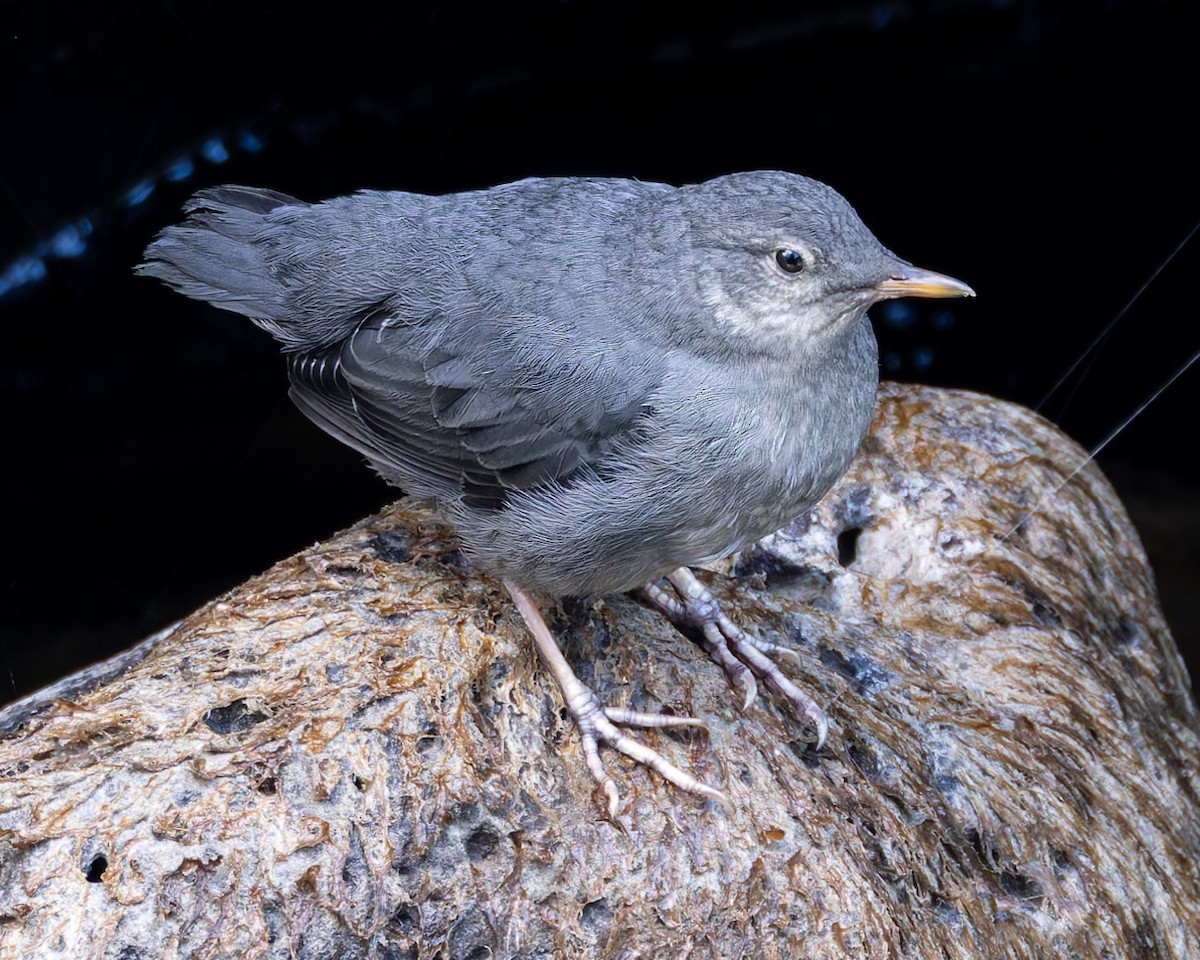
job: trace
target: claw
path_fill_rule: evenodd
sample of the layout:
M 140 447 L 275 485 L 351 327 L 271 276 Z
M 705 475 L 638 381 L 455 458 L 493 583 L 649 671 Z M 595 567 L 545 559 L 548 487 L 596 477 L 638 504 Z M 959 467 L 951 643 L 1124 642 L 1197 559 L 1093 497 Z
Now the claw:
M 606 796 L 609 818 L 616 818 L 620 800 L 617 785 L 607 771 L 599 754 L 599 744 L 605 743 L 637 762 L 648 767 L 682 790 L 715 800 L 731 811 L 735 807 L 726 794 L 678 768 L 659 753 L 640 741 L 621 732 L 616 724 L 653 728 L 707 727 L 702 719 L 685 716 L 654 714 L 618 707 L 603 707 L 592 690 L 580 681 L 564 657 L 530 594 L 507 580 L 505 585 L 527 625 L 548 668 L 562 691 L 567 707 L 580 731 L 586 765 Z
M 732 684 L 743 692 L 742 711 L 747 710 L 757 697 L 758 687 L 754 672 L 745 662 L 734 654 L 717 624 L 709 622 L 702 627 L 702 645 L 711 658 L 721 666 Z
M 824 743 L 828 733 L 828 722 L 824 710 L 809 696 L 792 682 L 767 655 L 785 655 L 799 662 L 799 656 L 794 650 L 750 636 L 723 613 L 712 594 L 687 567 L 682 567 L 668 575 L 667 579 L 679 594 L 679 599 L 672 597 L 654 583 L 642 588 L 642 595 L 654 606 L 675 622 L 701 630 L 701 643 L 712 659 L 721 666 L 732 684 L 743 693 L 743 710 L 748 709 L 758 693 L 756 679 L 761 681 L 784 700 L 797 718 L 810 724 L 816 730 L 818 750 Z

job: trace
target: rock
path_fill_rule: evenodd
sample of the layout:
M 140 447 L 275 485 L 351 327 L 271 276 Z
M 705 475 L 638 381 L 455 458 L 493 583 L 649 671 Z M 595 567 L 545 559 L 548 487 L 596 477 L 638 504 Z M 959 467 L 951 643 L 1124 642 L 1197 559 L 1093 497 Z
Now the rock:
M 123 655 L 0 711 L 0 957 L 209 958 L 743 957 L 1192 958 L 1200 955 L 1200 726 L 1185 671 L 1160 612 L 1142 548 L 1110 486 L 1091 465 L 1054 493 L 1085 455 L 1034 413 L 986 397 L 914 386 L 884 385 L 876 425 L 848 475 L 810 515 L 725 564 L 710 579 L 731 615 L 800 654 L 792 673 L 830 709 L 831 738 L 819 753 L 767 693 L 744 714 L 720 671 L 690 642 L 626 596 L 563 602 L 552 620 L 582 676 L 615 702 L 709 717 L 710 735 L 646 734 L 668 758 L 729 792 L 737 810 L 705 804 L 606 751 L 625 800 L 616 822 L 606 821 L 573 729 L 502 588 L 465 569 L 449 533 L 425 507 L 405 501 L 281 563 Z

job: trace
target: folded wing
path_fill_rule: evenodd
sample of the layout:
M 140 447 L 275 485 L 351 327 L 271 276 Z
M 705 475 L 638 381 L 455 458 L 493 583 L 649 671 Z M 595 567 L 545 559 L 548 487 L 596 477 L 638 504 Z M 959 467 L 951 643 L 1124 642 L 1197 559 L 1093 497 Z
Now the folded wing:
M 443 498 L 461 496 L 474 506 L 501 507 L 510 493 L 547 483 L 569 483 L 579 475 L 592 475 L 613 443 L 633 440 L 645 420 L 653 415 L 651 399 L 661 373 L 653 351 L 593 328 L 585 342 L 570 325 L 531 318 L 501 322 L 474 319 L 415 326 L 393 323 L 384 311 L 369 317 L 340 347 L 290 357 L 291 394 L 298 407 L 323 429 L 365 455 L 385 478 L 418 495 Z

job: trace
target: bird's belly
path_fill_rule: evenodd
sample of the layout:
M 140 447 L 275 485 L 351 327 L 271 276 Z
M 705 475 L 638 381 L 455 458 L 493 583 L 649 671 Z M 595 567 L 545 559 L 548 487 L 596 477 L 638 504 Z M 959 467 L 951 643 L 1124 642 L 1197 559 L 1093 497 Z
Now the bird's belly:
M 600 594 L 631 589 L 677 568 L 723 557 L 781 528 L 811 506 L 840 477 L 856 449 L 860 433 L 841 431 L 841 445 L 826 444 L 815 458 L 800 451 L 804 438 L 789 437 L 765 450 L 746 450 L 746 437 L 725 437 L 725 450 L 711 444 L 706 457 L 697 449 L 679 451 L 677 456 L 633 471 L 626 462 L 619 478 L 599 477 L 564 488 L 541 488 L 516 495 L 501 511 L 451 507 L 450 517 L 469 556 L 485 570 L 529 587 L 560 595 Z M 765 435 L 758 429 L 751 439 Z
M 799 444 L 796 437 L 784 437 L 781 442 L 766 449 L 759 448 L 743 458 L 723 475 L 722 482 L 689 505 L 688 522 L 682 533 L 681 553 L 685 546 L 689 563 L 705 562 L 726 556 L 780 529 L 812 506 L 844 472 L 857 446 L 858 436 L 848 437 L 837 448 L 827 444 L 819 457 L 812 457 L 812 444 Z
M 468 555 L 485 570 L 527 587 L 561 595 L 599 594 L 630 589 L 677 568 L 722 557 L 776 531 L 810 508 L 845 472 L 869 424 L 877 381 L 873 338 L 865 325 L 861 334 L 866 344 L 846 359 L 854 375 L 831 377 L 838 390 L 809 382 L 808 391 L 726 393 L 719 403 L 705 403 L 702 414 L 658 420 L 657 429 L 633 444 L 613 447 L 609 457 L 596 464 L 595 474 L 563 486 L 540 487 L 514 494 L 500 510 L 476 510 L 453 504 L 448 512 Z

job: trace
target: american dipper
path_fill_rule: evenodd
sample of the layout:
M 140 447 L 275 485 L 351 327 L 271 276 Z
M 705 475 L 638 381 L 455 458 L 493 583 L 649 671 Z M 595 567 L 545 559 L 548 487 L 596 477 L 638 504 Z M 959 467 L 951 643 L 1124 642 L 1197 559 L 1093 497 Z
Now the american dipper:
M 702 725 L 704 721 L 603 706 L 565 660 L 531 593 L 584 596 L 642 588 L 642 596 L 681 626 L 690 626 L 750 704 L 761 679 L 825 737 L 825 713 L 766 656 L 782 651 L 732 624 L 687 566 L 726 556 L 783 526 L 814 504 L 845 471 L 871 420 L 878 378 L 877 347 L 865 310 L 886 298 L 973 296 L 958 280 L 915 267 L 884 248 L 841 195 L 822 183 L 790 173 L 765 171 L 730 175 L 684 187 L 617 179 L 534 179 L 444 196 L 368 191 L 313 204 L 268 189 L 224 186 L 198 192 L 185 206 L 186 220 L 159 233 L 138 269 L 190 297 L 245 315 L 280 341 L 288 360 L 292 400 L 318 426 L 365 456 L 383 478 L 414 495 L 434 500 L 476 566 L 505 582 L 581 732 L 586 763 L 616 812 L 619 795 L 598 754 L 605 742 L 686 790 L 725 801 L 724 796 L 616 727 Z M 675 595 L 653 582 L 665 576 Z

